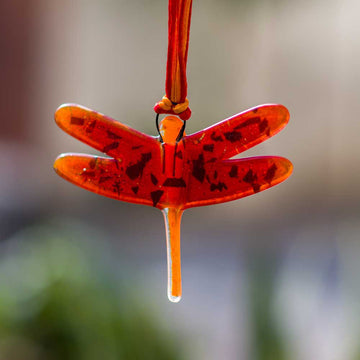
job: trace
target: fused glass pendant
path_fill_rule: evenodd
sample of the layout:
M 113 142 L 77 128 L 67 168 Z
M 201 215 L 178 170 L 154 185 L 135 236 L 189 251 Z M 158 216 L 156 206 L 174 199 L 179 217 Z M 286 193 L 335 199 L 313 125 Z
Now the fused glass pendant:
M 171 301 L 178 302 L 181 297 L 180 234 L 180 222 L 183 211 L 188 208 L 225 202 L 241 198 L 262 191 L 283 181 L 291 175 L 292 163 L 283 157 L 266 156 L 238 159 L 230 159 L 236 155 L 264 141 L 279 132 L 289 121 L 289 113 L 283 105 L 262 105 L 236 115 L 199 132 L 186 136 L 183 132 L 183 123 L 177 116 L 167 116 L 161 121 L 158 138 L 146 135 L 95 111 L 73 104 L 62 105 L 56 112 L 55 118 L 58 125 L 67 133 L 109 156 L 103 157 L 81 154 L 63 154 L 58 157 L 54 165 L 56 172 L 65 179 L 87 190 L 118 200 L 155 207 L 162 210 L 165 219 L 168 261 L 168 296 Z

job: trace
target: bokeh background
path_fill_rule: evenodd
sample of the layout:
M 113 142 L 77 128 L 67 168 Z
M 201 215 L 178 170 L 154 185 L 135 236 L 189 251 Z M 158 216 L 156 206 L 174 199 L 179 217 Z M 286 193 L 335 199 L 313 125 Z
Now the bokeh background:
M 360 169 L 359 165 L 360 103 L 360 27 L 359 22 L 360 2 L 356 0 L 222 0 L 194 1 L 188 65 L 189 98 L 193 114 L 186 130 L 191 133 L 253 106 L 264 103 L 282 103 L 290 109 L 291 119 L 286 129 L 273 138 L 249 151 L 245 155 L 282 155 L 292 160 L 295 172 L 288 181 L 265 192 L 231 203 L 188 210 L 183 217 L 182 235 L 183 298 L 179 304 L 171 304 L 166 298 L 166 249 L 162 214 L 156 209 L 117 202 L 75 187 L 56 176 L 52 168 L 53 159 L 61 152 L 96 152 L 61 131 L 53 121 L 53 112 L 61 103 L 74 102 L 104 113 L 141 131 L 155 135 L 153 104 L 163 96 L 167 42 L 167 0 L 0 0 L 0 298 L 0 360 L 100 359 L 319 360 L 360 360 Z

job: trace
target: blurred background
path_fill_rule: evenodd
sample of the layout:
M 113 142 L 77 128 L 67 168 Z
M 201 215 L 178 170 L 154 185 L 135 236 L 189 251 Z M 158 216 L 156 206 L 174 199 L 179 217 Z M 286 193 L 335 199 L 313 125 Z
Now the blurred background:
M 54 110 L 62 103 L 74 102 L 101 112 L 148 134 L 155 135 L 153 106 L 164 94 L 167 41 L 167 0 L 0 0 L 0 241 L 0 360 L 111 359 L 341 360 L 360 360 L 360 169 L 359 165 L 360 103 L 360 28 L 359 23 L 360 3 L 356 0 L 222 0 L 194 1 L 188 64 L 189 99 L 193 115 L 186 132 L 193 132 L 261 103 L 282 103 L 291 111 L 291 121 L 284 131 L 243 155 L 282 155 L 294 163 L 294 174 L 285 183 L 262 193 L 235 202 L 185 211 L 182 223 L 183 298 L 179 304 L 171 304 L 166 298 L 166 248 L 162 214 L 156 209 L 118 202 L 80 189 L 56 176 L 52 168 L 55 157 L 62 152 L 96 152 L 61 131 L 53 121 Z

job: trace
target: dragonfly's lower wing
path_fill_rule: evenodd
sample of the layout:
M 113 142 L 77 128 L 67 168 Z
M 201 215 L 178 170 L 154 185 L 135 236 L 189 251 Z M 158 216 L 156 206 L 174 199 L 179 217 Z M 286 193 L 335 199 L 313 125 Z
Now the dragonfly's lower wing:
M 159 207 L 159 203 L 161 195 L 158 188 L 155 183 L 154 177 L 149 167 L 140 166 L 146 164 L 147 159 L 143 159 L 143 163 L 135 165 L 132 167 L 127 167 L 116 159 L 100 157 L 82 154 L 65 154 L 58 157 L 54 163 L 54 167 L 57 173 L 64 178 L 72 183 L 90 191 L 118 200 L 139 204 Z
M 262 157 L 228 160 L 205 164 L 200 178 L 195 171 L 190 177 L 187 198 L 187 202 L 185 208 L 215 204 L 238 199 L 262 191 L 283 181 L 289 177 L 292 171 L 292 165 L 290 161 L 281 157 L 266 156 Z

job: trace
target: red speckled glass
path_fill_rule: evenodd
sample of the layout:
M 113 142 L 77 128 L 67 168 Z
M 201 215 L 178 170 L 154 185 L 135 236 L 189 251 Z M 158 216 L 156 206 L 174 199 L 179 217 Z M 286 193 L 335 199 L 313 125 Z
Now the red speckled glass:
M 180 249 L 180 223 L 182 212 L 187 208 L 220 203 L 241 198 L 262 191 L 283 181 L 291 174 L 292 165 L 286 158 L 271 156 L 237 159 L 229 159 L 278 133 L 288 122 L 289 114 L 286 108 L 280 105 L 263 105 L 241 113 L 194 134 L 176 140 L 182 124 L 178 118 L 169 115 L 162 121 L 160 129 L 164 142 L 160 142 L 160 137 L 155 138 L 139 132 L 104 115 L 77 105 L 63 105 L 56 112 L 56 122 L 66 132 L 111 157 L 102 157 L 80 154 L 67 154 L 59 156 L 54 166 L 58 174 L 67 180 L 85 189 L 119 200 L 155 207 L 163 211 L 166 222 L 168 245 L 169 288 L 168 293 L 170 300 L 176 301 L 181 299 Z

